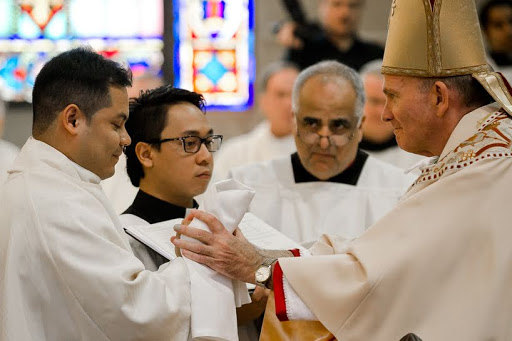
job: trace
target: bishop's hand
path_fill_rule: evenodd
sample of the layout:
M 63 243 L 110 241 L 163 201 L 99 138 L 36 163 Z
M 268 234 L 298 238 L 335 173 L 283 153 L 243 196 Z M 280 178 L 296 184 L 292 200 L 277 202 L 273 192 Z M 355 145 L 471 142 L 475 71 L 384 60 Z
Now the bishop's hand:
M 178 248 L 183 256 L 199 263 L 203 264 L 228 277 L 246 282 L 255 284 L 255 271 L 263 262 L 265 258 L 254 245 L 248 242 L 239 229 L 235 229 L 234 234 L 229 233 L 222 224 L 215 216 L 200 210 L 193 210 L 181 225 L 176 225 L 175 229 L 178 234 L 187 236 L 202 242 L 199 243 L 192 241 L 183 240 L 178 237 L 172 237 L 171 242 Z M 208 225 L 210 232 L 187 226 L 195 217 Z

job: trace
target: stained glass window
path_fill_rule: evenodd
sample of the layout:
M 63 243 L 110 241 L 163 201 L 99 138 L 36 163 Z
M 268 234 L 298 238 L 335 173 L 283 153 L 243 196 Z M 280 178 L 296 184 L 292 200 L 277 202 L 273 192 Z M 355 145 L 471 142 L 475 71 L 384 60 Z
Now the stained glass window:
M 173 0 L 174 18 L 174 80 L 175 86 L 195 91 L 204 94 L 209 109 L 235 110 L 245 110 L 252 106 L 255 62 L 254 57 L 254 5 L 253 0 Z
M 163 58 L 162 52 L 163 42 L 163 0 L 0 0 L 0 94 L 5 100 L 16 101 L 30 101 L 32 88 L 35 77 L 42 66 L 49 58 L 73 47 L 86 44 L 107 57 L 131 67 L 135 78 L 150 75 L 161 77 Z

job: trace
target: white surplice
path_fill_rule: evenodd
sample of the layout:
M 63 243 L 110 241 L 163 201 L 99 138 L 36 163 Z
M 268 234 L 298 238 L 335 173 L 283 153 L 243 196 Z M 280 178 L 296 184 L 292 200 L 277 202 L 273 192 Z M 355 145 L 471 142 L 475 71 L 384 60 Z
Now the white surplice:
M 411 175 L 405 175 L 403 171 L 391 165 L 382 162 L 371 157 L 367 158 L 356 185 L 321 181 L 301 183 L 295 183 L 292 165 L 290 156 L 262 163 L 244 166 L 232 170 L 230 176 L 255 190 L 256 194 L 250 206 L 249 211 L 297 242 L 304 243 L 315 241 L 324 233 L 336 234 L 348 238 L 358 237 L 362 232 L 394 207 L 400 198 L 414 181 L 415 177 Z
M 286 279 L 295 292 L 322 324 L 340 340 L 398 340 L 408 333 L 414 333 L 423 340 L 508 341 L 512 334 L 512 229 L 510 225 L 510 191 L 512 180 L 512 119 L 494 104 L 480 108 L 464 116 L 451 135 L 438 161 L 425 169 L 397 207 L 384 217 L 351 244 L 332 236 L 324 236 L 322 241 L 311 248 L 316 257 L 283 258 L 278 261 Z M 290 300 L 286 299 L 286 311 Z M 277 307 L 284 302 L 276 302 Z
M 277 137 L 272 134 L 268 121 L 263 121 L 248 133 L 235 137 L 223 142 L 221 149 L 214 154 L 214 170 L 213 177 L 214 181 L 225 179 L 227 177 L 230 170 L 236 167 L 249 164 L 261 162 L 281 157 L 295 152 L 296 148 L 293 136 Z
M 190 281 L 186 266 L 181 258 L 162 266 L 157 273 L 146 270 L 141 262 L 134 256 L 119 220 L 99 185 L 99 177 L 68 159 L 65 155 L 44 143 L 30 137 L 13 166 L 7 181 L 1 189 L 0 198 L 0 340 L 7 341 L 138 340 L 187 340 L 190 329 Z
M 0 187 L 7 177 L 7 172 L 10 168 L 19 152 L 19 148 L 13 144 L 7 141 L 0 139 Z
M 114 210 L 119 214 L 123 213 L 132 203 L 138 192 L 138 187 L 133 186 L 127 173 L 126 169 L 127 159 L 124 152 L 120 157 L 118 162 L 115 167 L 115 174 L 111 177 L 102 181 L 101 185 L 105 194 L 109 199 Z

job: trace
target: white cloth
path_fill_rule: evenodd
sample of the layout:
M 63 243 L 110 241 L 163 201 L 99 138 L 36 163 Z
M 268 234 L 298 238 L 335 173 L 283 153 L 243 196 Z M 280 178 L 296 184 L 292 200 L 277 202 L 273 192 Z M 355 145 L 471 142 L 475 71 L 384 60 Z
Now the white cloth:
M 452 133 L 437 162 L 423 170 L 422 174 L 396 207 L 359 238 L 348 244 L 333 236 L 325 236 L 315 249 L 330 250 L 307 258 L 281 258 L 279 262 L 284 275 L 298 295 L 324 326 L 340 340 L 397 340 L 409 333 L 414 333 L 424 340 L 453 340 L 476 341 L 485 340 L 508 341 L 512 332 L 512 258 L 510 218 L 510 184 L 512 180 L 512 119 L 495 105 L 488 105 L 465 115 Z
M 234 168 L 243 165 L 266 161 L 288 155 L 295 152 L 296 148 L 294 139 L 292 135 L 279 138 L 274 136 L 271 132 L 268 121 L 263 121 L 247 134 L 234 137 L 224 142 L 220 150 L 214 154 L 214 168 L 213 177 L 214 181 L 227 178 L 229 171 Z
M 99 177 L 76 164 L 54 148 L 30 137 L 13 165 L 8 179 L 0 191 L 0 295 L 0 341 L 58 341 L 87 340 L 103 341 L 126 340 L 187 340 L 190 329 L 190 310 L 189 275 L 184 261 L 179 259 L 161 267 L 158 273 L 147 271 L 133 253 L 117 216 L 111 207 L 99 184 Z
M 251 302 L 245 283 L 234 281 L 214 271 L 206 266 L 185 258 L 191 276 L 191 305 L 192 309 L 191 324 L 191 331 L 193 339 L 202 338 L 217 340 L 238 340 L 236 313 L 235 308 Z M 235 230 L 245 214 L 254 195 L 253 190 L 234 180 L 230 179 L 214 184 L 213 189 L 204 196 L 204 201 L 199 208 L 216 216 L 230 233 Z M 195 218 L 189 226 L 209 231 L 208 225 Z M 198 241 L 182 235 L 183 239 Z
M 7 178 L 7 172 L 10 168 L 19 152 L 19 148 L 13 144 L 7 141 L 0 139 L 0 186 Z
M 120 157 L 118 162 L 115 167 L 115 172 L 113 176 L 102 181 L 101 180 L 101 185 L 105 194 L 109 199 L 116 213 L 121 214 L 131 205 L 138 192 L 138 188 L 132 185 L 126 170 L 126 157 L 123 153 Z
M 290 156 L 282 158 L 262 163 L 245 166 L 232 170 L 231 176 L 235 179 L 254 189 L 256 194 L 250 206 L 249 211 L 297 242 L 304 243 L 315 241 L 324 233 L 336 234 L 348 238 L 358 237 L 363 231 L 394 207 L 407 188 L 413 183 L 415 177 L 411 175 L 406 175 L 402 170 L 368 156 L 356 186 L 345 184 L 329 182 L 317 182 L 295 183 Z
M 128 235 L 129 243 L 132 249 L 134 254 L 144 265 L 147 270 L 153 271 L 157 271 L 160 265 L 156 263 L 154 259 L 149 253 L 148 248 L 142 243 L 132 237 Z M 119 218 L 123 227 L 137 225 L 150 225 L 150 223 L 143 219 L 139 217 L 132 214 L 122 214 Z M 173 226 L 177 224 L 181 224 L 183 218 L 168 220 L 169 226 Z
M 370 155 L 382 161 L 393 165 L 401 169 L 405 170 L 409 169 L 417 163 L 426 158 L 426 157 L 419 155 L 407 152 L 403 150 L 398 146 L 394 146 L 381 151 L 365 151 Z M 414 170 L 414 174 L 419 175 L 419 170 Z

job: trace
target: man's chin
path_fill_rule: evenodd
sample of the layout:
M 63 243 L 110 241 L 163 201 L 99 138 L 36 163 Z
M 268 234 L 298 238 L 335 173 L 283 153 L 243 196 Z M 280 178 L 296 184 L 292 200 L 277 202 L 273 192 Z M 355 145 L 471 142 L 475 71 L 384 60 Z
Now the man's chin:
M 111 177 L 115 174 L 115 169 L 114 167 L 110 170 L 106 171 L 101 174 L 95 174 L 99 176 L 101 180 L 105 180 Z
M 332 169 L 334 168 L 332 164 L 319 163 L 315 163 L 311 168 L 306 170 L 310 173 L 317 178 L 321 180 L 326 180 L 336 175 L 336 174 L 333 173 Z

